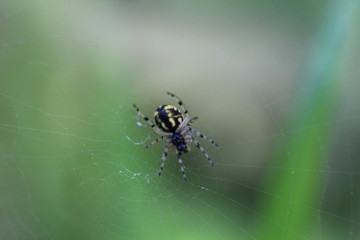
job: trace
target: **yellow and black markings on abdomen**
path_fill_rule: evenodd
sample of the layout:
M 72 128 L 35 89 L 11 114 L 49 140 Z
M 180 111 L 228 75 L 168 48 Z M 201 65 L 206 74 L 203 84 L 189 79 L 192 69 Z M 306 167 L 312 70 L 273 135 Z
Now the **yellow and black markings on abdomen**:
M 156 125 L 160 128 L 166 132 L 175 132 L 178 127 L 183 120 L 182 114 L 181 113 L 176 107 L 169 105 L 163 105 L 156 109 L 156 110 L 154 114 Z

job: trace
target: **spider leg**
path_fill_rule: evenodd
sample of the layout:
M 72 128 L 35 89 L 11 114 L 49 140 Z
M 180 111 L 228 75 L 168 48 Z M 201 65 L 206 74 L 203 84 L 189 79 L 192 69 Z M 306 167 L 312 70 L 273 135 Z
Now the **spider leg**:
M 178 104 L 179 104 L 181 109 L 183 113 L 184 114 L 188 114 L 188 110 L 187 109 L 183 104 L 183 102 L 179 97 L 172 93 L 168 92 L 166 93 L 171 96 L 172 97 L 173 97 L 178 100 Z
M 188 125 L 190 125 L 195 121 L 199 118 L 198 117 L 194 117 L 192 118 L 188 121 Z
M 147 116 L 146 117 L 134 103 L 133 106 L 141 117 L 148 123 L 155 132 L 162 136 L 166 136 L 171 135 L 171 133 L 167 133 L 163 131 L 160 130 Z
M 210 157 L 207 152 L 199 142 L 194 138 L 192 139 L 194 144 L 196 144 L 196 145 L 204 155 L 205 155 L 212 167 L 214 167 L 214 163 L 212 159 Z
M 188 114 L 187 118 L 186 116 L 184 120 L 183 118 L 183 120 L 177 128 L 176 131 L 176 133 L 182 134 L 187 131 L 187 127 L 190 120 L 190 116 Z
M 182 153 L 181 153 L 177 151 L 176 152 L 176 153 L 180 167 L 181 172 L 185 181 L 187 181 L 187 179 L 185 171 L 185 167 L 183 162 L 181 158 Z
M 164 152 L 163 150 L 162 156 L 162 160 L 160 168 L 158 172 L 158 176 L 160 177 L 164 168 L 165 162 L 167 158 L 168 154 L 169 147 L 167 146 L 169 145 L 165 145 Z
M 213 140 L 202 133 L 190 127 L 189 126 L 189 130 L 196 134 L 198 136 L 204 139 L 205 139 L 214 145 L 218 147 L 220 146 Z
M 155 139 L 145 146 L 145 148 L 148 148 L 155 144 L 161 140 L 165 139 L 164 138 L 164 136 L 162 136 L 160 137 Z
M 187 116 L 181 123 L 178 127 L 176 131 L 176 133 L 180 133 L 181 135 L 185 134 L 188 130 L 190 126 L 194 121 L 198 119 L 198 117 L 189 118 L 191 117 L 189 116 Z

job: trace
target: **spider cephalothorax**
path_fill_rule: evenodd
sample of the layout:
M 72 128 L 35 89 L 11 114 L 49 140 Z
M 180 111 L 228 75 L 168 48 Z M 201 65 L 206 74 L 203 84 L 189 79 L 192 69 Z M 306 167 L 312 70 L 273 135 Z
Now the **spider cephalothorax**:
M 183 136 L 179 134 L 175 133 L 171 136 L 171 138 L 172 144 L 176 147 L 179 152 L 188 152 L 188 148 L 186 144 L 186 142 Z
M 174 94 L 168 92 L 166 93 L 177 99 L 182 112 L 175 107 L 170 105 L 162 105 L 156 109 L 154 116 L 156 125 L 144 115 L 134 103 L 134 106 L 137 111 L 142 117 L 154 130 L 160 137 L 154 140 L 147 145 L 147 148 L 160 141 L 160 140 L 164 140 L 166 144 L 162 156 L 162 163 L 158 175 L 161 175 L 168 153 L 169 147 L 175 150 L 177 156 L 181 171 L 186 182 L 186 179 L 185 168 L 180 155 L 189 151 L 188 144 L 193 143 L 202 151 L 212 166 L 214 166 L 213 162 L 206 151 L 199 142 L 195 139 L 194 135 L 195 135 L 207 140 L 216 146 L 218 146 L 218 144 L 205 135 L 191 128 L 191 125 L 198 117 L 190 118 L 188 111 L 184 106 L 182 100 Z

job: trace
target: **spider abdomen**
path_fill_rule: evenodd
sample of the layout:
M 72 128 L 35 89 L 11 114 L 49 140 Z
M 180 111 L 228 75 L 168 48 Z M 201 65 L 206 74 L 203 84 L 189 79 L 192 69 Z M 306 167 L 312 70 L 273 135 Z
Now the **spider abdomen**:
M 164 131 L 167 132 L 175 133 L 176 130 L 183 120 L 182 114 L 181 113 L 176 107 L 169 105 L 163 105 L 156 109 L 156 110 L 154 114 L 155 120 L 156 125 Z

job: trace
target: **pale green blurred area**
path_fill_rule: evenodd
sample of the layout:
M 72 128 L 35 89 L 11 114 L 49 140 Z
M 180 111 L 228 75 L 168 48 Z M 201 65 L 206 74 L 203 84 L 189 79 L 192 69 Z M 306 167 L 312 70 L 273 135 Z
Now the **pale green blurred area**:
M 0 9 L 0 239 L 279 239 L 360 239 L 360 165 L 358 157 L 360 153 L 359 67 L 360 57 L 359 31 L 360 27 L 359 4 L 353 1 L 154 1 L 1 1 Z M 169 156 L 162 177 L 157 176 L 163 146 L 161 142 L 148 150 L 143 147 L 156 135 L 136 113 L 131 104 L 136 103 L 144 113 L 152 117 L 154 109 L 161 104 L 176 104 L 165 92 L 174 92 L 183 99 L 191 114 L 200 117 L 193 127 L 219 142 L 220 148 L 204 143 L 216 166 L 212 168 L 196 146 L 183 158 L 187 168 L 188 182 L 184 182 L 173 154 Z

